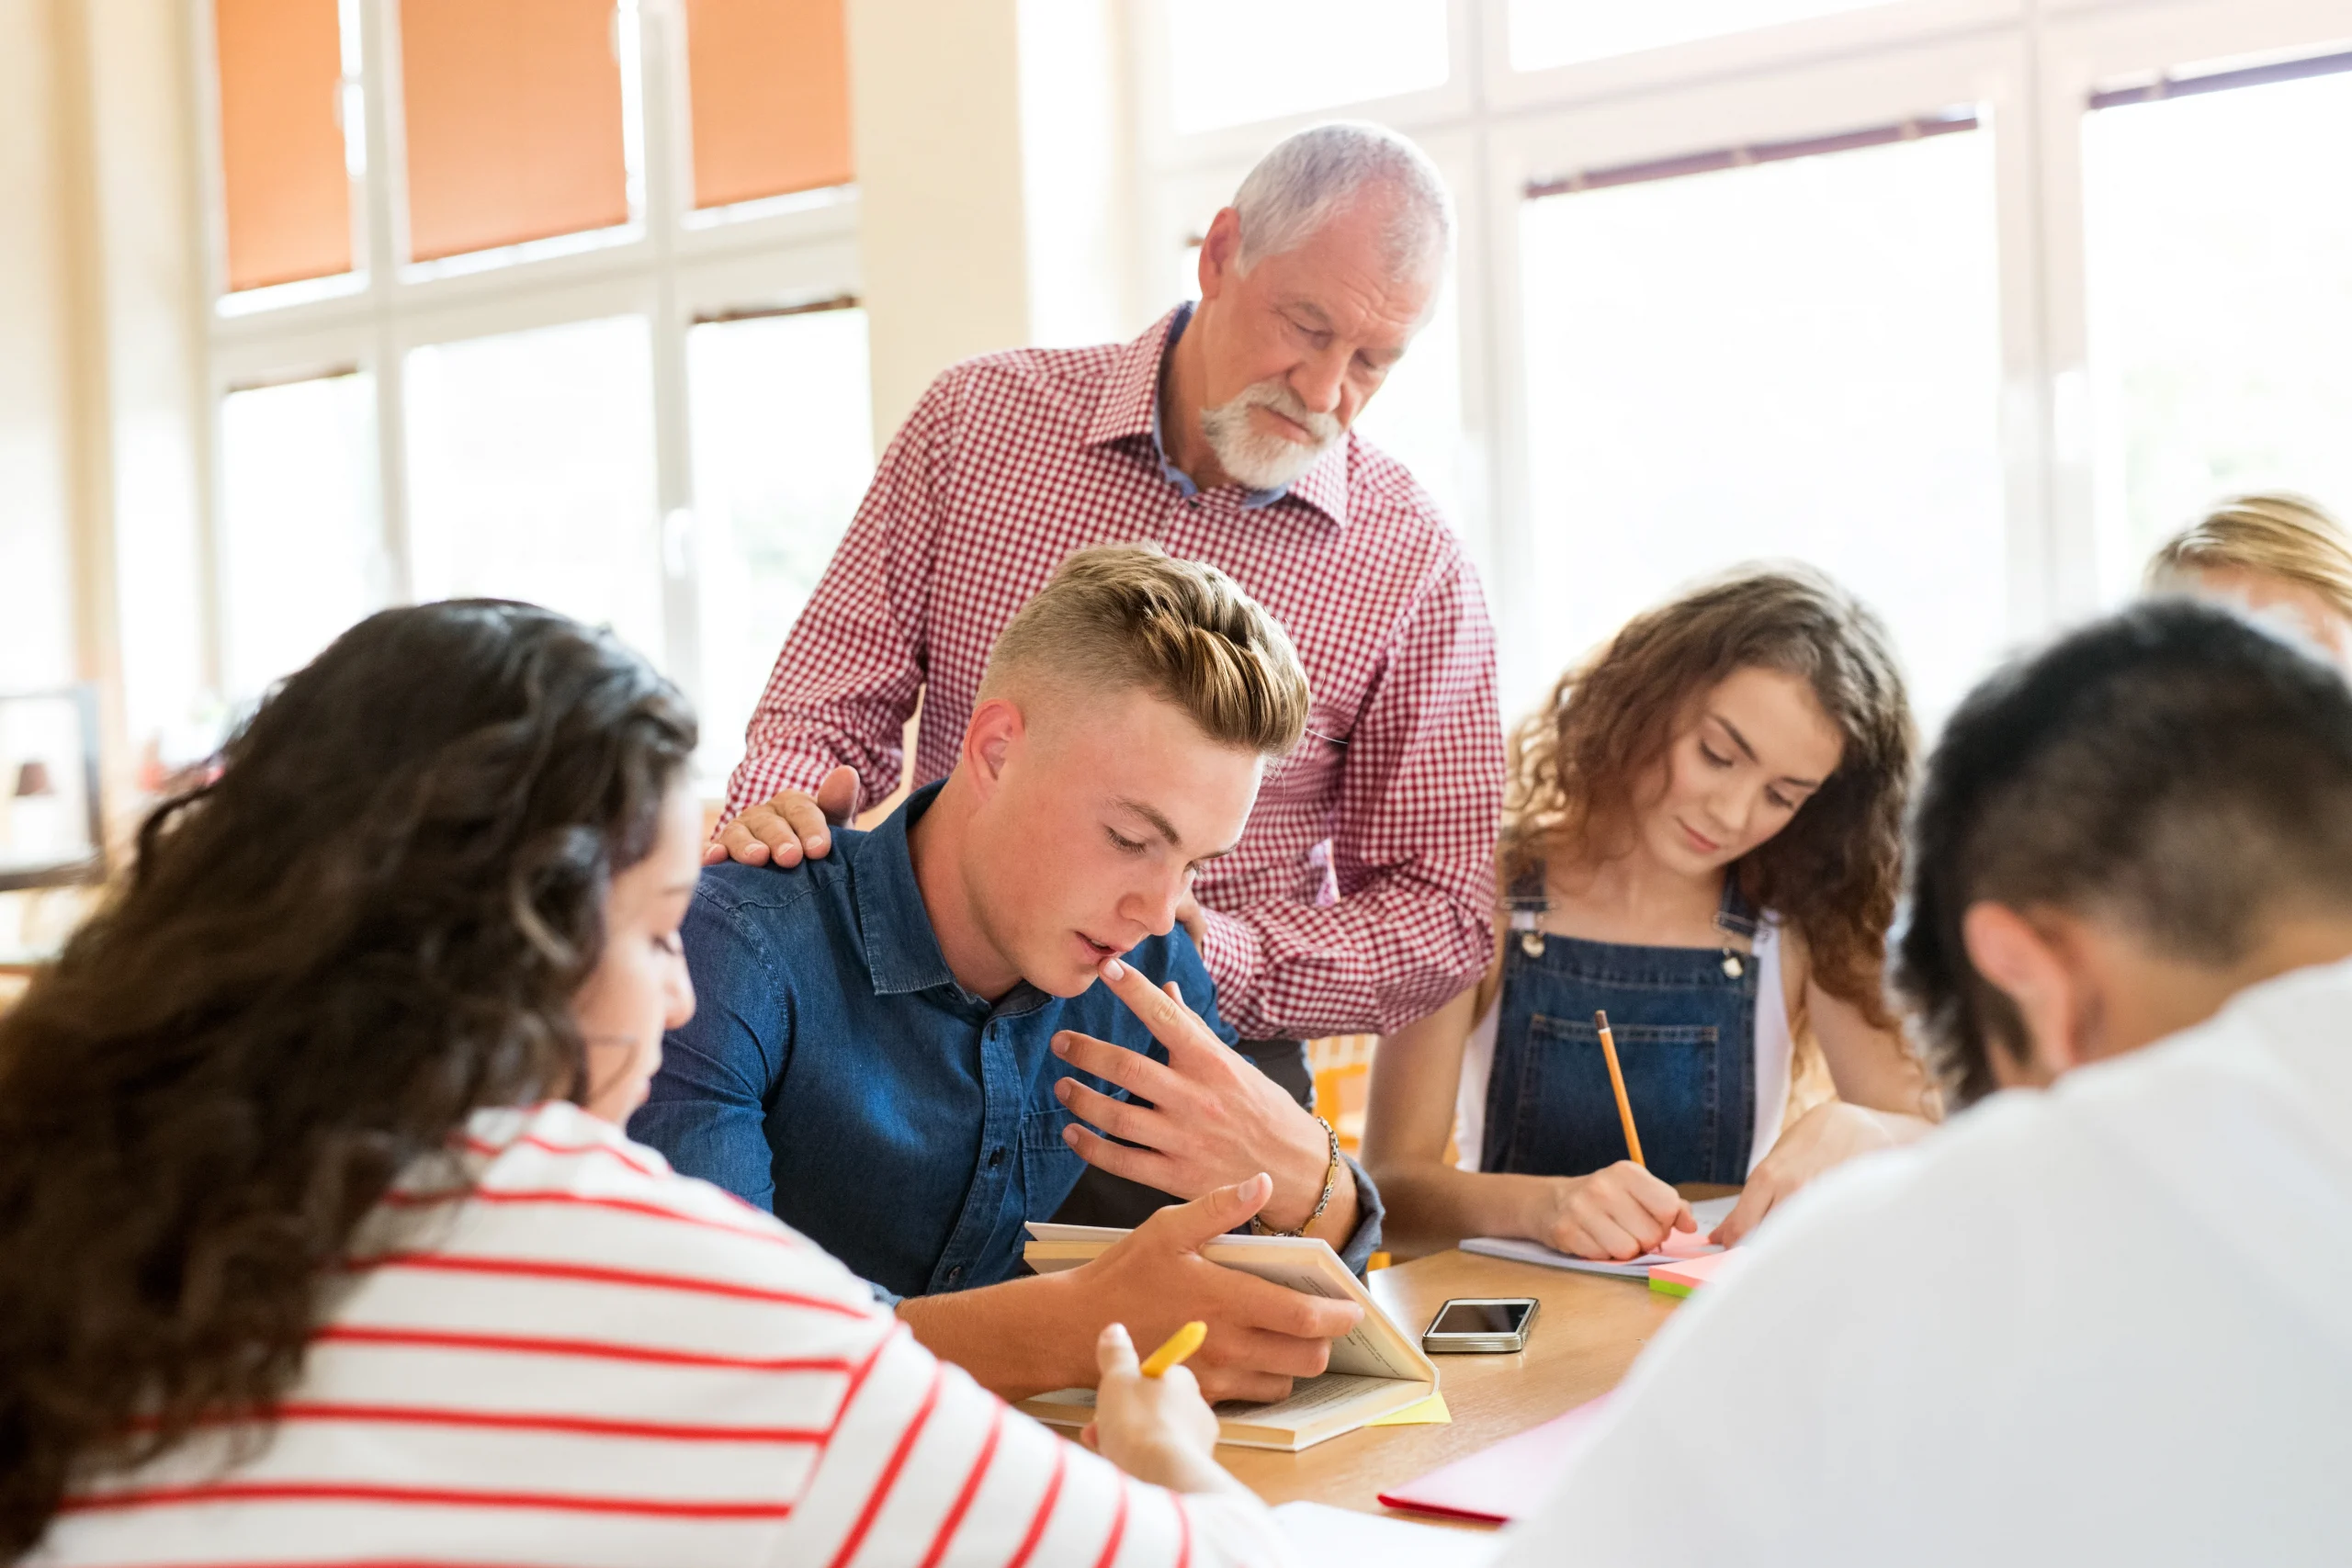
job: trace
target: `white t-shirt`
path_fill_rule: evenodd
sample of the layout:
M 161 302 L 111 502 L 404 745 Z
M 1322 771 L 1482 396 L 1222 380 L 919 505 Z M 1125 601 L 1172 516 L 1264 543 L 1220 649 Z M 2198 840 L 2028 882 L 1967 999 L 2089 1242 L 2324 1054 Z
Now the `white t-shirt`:
M 1138 1482 L 1015 1412 L 922 1348 L 847 1269 L 809 1241 L 568 1104 L 476 1115 L 463 1156 L 477 1190 L 453 1201 L 447 1174 L 413 1173 L 362 1230 L 347 1294 L 334 1303 L 266 1449 L 231 1462 L 216 1438 L 187 1444 L 136 1473 L 104 1478 L 74 1493 L 29 1563 L 137 1565 L 345 1562 L 594 1565 L 790 1564 L 826 1568 L 1149 1565 L 1283 1562 L 1286 1551 L 1271 1516 L 1250 1499 L 1179 1496 Z
M 1749 957 L 1758 967 L 1754 1033 L 1755 1108 L 1749 1166 L 1751 1171 L 1768 1154 L 1783 1129 L 1792 1085 L 1794 1046 L 1784 986 L 1781 940 L 1778 918 L 1768 914 L 1758 921 Z M 1457 1168 L 1476 1172 L 1482 1157 L 1484 1122 L 1497 1040 L 1501 997 L 1500 989 L 1475 1026 L 1465 1046 L 1457 1093 Z
M 1561 1562 L 1621 1563 L 2260 1563 L 2265 1568 L 2352 1561 L 2352 963 L 2303 971 L 2248 990 L 2206 1024 L 2131 1056 L 2071 1074 L 2051 1091 L 2000 1094 L 1913 1148 L 1859 1161 L 1822 1178 L 1766 1223 L 1744 1260 L 1680 1311 L 1640 1362 L 1561 1493 L 1517 1535 L 1509 1568 Z

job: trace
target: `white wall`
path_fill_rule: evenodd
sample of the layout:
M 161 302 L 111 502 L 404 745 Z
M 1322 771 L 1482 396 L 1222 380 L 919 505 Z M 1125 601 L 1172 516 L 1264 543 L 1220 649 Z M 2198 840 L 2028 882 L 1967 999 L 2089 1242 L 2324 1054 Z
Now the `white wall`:
M 0 0 L 0 691 L 62 684 L 74 674 L 72 409 L 59 116 L 51 81 L 54 45 L 49 0 Z

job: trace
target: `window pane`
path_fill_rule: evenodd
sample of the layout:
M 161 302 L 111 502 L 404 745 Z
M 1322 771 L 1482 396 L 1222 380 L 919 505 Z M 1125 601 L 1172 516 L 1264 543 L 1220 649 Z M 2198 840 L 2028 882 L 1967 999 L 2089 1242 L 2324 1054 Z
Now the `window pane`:
M 373 479 L 374 401 L 369 378 L 348 374 L 231 393 L 221 403 L 223 672 L 231 703 L 240 707 L 256 701 L 273 682 L 304 665 L 338 634 L 384 603 Z
M 707 786 L 720 786 L 742 754 L 745 729 L 785 637 L 833 552 L 873 473 L 865 317 L 860 310 L 842 310 L 695 326 L 688 336 L 688 357 L 697 521 L 703 740 L 701 768 Z
M 658 660 L 662 652 L 663 565 L 659 546 L 650 390 L 650 337 L 644 318 L 628 316 L 418 348 L 408 355 L 406 400 L 413 583 L 418 600 L 490 595 L 536 602 L 593 624 L 607 624 L 636 649 Z
M 610 0 L 401 0 L 401 64 L 405 121 L 411 256 L 419 261 L 625 223 L 629 219 L 619 67 L 615 49 L 616 10 Z
M 2097 111 L 2086 118 L 2086 176 L 2091 344 L 2099 457 L 2098 497 L 2110 589 L 2127 590 L 2152 547 L 2225 493 L 2278 487 L 2303 491 L 2342 514 L 2352 513 L 2352 191 L 2343 157 L 2352 140 L 2352 75 L 2341 74 Z
M 1430 318 L 1358 420 L 1356 428 L 1378 447 L 1402 462 L 1439 502 L 1457 532 L 1464 527 L 1459 303 L 1457 268 L 1449 267 L 1444 287 Z
M 238 290 L 349 272 L 353 265 L 349 179 L 336 105 L 343 73 L 337 0 L 215 0 L 214 17 L 229 288 Z
M 695 206 L 702 208 L 849 183 L 852 171 L 843 0 L 686 0 Z
M 1999 365 L 1990 136 L 1974 131 L 1531 201 L 1522 215 L 1539 668 L 1511 671 L 1512 701 L 1532 705 L 1546 682 L 1637 611 L 1694 578 L 1756 558 L 1800 558 L 1829 572 L 1879 611 L 1892 629 L 1925 723 L 1959 697 L 2005 641 L 2005 549 L 1996 428 Z
M 1168 6 L 1173 128 L 1181 134 L 1306 112 L 1327 107 L 1421 90 L 1444 84 L 1449 73 L 1447 7 L 1443 0 L 1175 0 Z
M 1511 63 L 1516 70 L 1529 71 L 1630 53 L 1885 4 L 1887 0 L 1681 0 L 1675 5 L 1598 4 L 1586 0 L 1510 0 L 1509 17 Z

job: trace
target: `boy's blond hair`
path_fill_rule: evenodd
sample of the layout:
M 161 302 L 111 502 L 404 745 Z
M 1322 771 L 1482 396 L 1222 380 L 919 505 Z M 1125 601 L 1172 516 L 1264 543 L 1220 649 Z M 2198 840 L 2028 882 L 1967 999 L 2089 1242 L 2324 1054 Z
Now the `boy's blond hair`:
M 980 700 L 1002 694 L 1011 684 L 1042 682 L 1060 696 L 1100 696 L 1139 687 L 1182 708 L 1212 741 L 1272 757 L 1288 752 L 1304 732 L 1309 706 L 1309 686 L 1292 642 L 1281 626 L 1225 574 L 1206 563 L 1171 558 L 1155 545 L 1097 546 L 1069 555 L 1048 583 L 1021 609 L 994 644 L 978 693 Z
M 2228 500 L 2163 546 L 2148 564 L 2147 586 L 2158 590 L 2177 587 L 2180 576 L 2200 570 L 2233 569 L 2261 573 L 2308 587 L 2346 619 L 2352 619 L 2352 539 L 2325 510 L 2306 498 L 2286 493 L 2256 493 Z

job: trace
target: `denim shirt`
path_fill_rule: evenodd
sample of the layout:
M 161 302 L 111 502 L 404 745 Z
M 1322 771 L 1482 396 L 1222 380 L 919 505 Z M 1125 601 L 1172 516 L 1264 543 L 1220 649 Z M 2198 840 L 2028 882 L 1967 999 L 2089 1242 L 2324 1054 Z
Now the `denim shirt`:
M 787 1222 L 892 1296 L 931 1293 L 996 1283 L 1019 1272 L 1025 1221 L 1051 1218 L 1084 1168 L 1061 1134 L 1073 1117 L 1055 1100 L 1054 1084 L 1066 1076 L 1116 1096 L 1124 1091 L 1069 1066 L 1048 1049 L 1055 1032 L 1072 1029 L 1166 1061 L 1143 1023 L 1103 985 L 1065 1000 L 1023 983 L 992 1004 L 953 979 L 921 898 L 907 831 L 938 793 L 936 784 L 919 791 L 871 833 L 836 828 L 831 854 L 787 870 L 728 863 L 704 871 L 682 932 L 698 1007 L 688 1025 L 665 1036 L 663 1065 L 628 1130 L 684 1173 L 707 1179 Z M 1215 1013 L 1213 982 L 1182 930 L 1139 944 L 1125 959 L 1156 985 L 1170 981 L 1224 1041 L 1236 1035 Z M 1364 1222 L 1347 1251 L 1354 1267 L 1377 1241 L 1378 1203 L 1364 1182 Z

